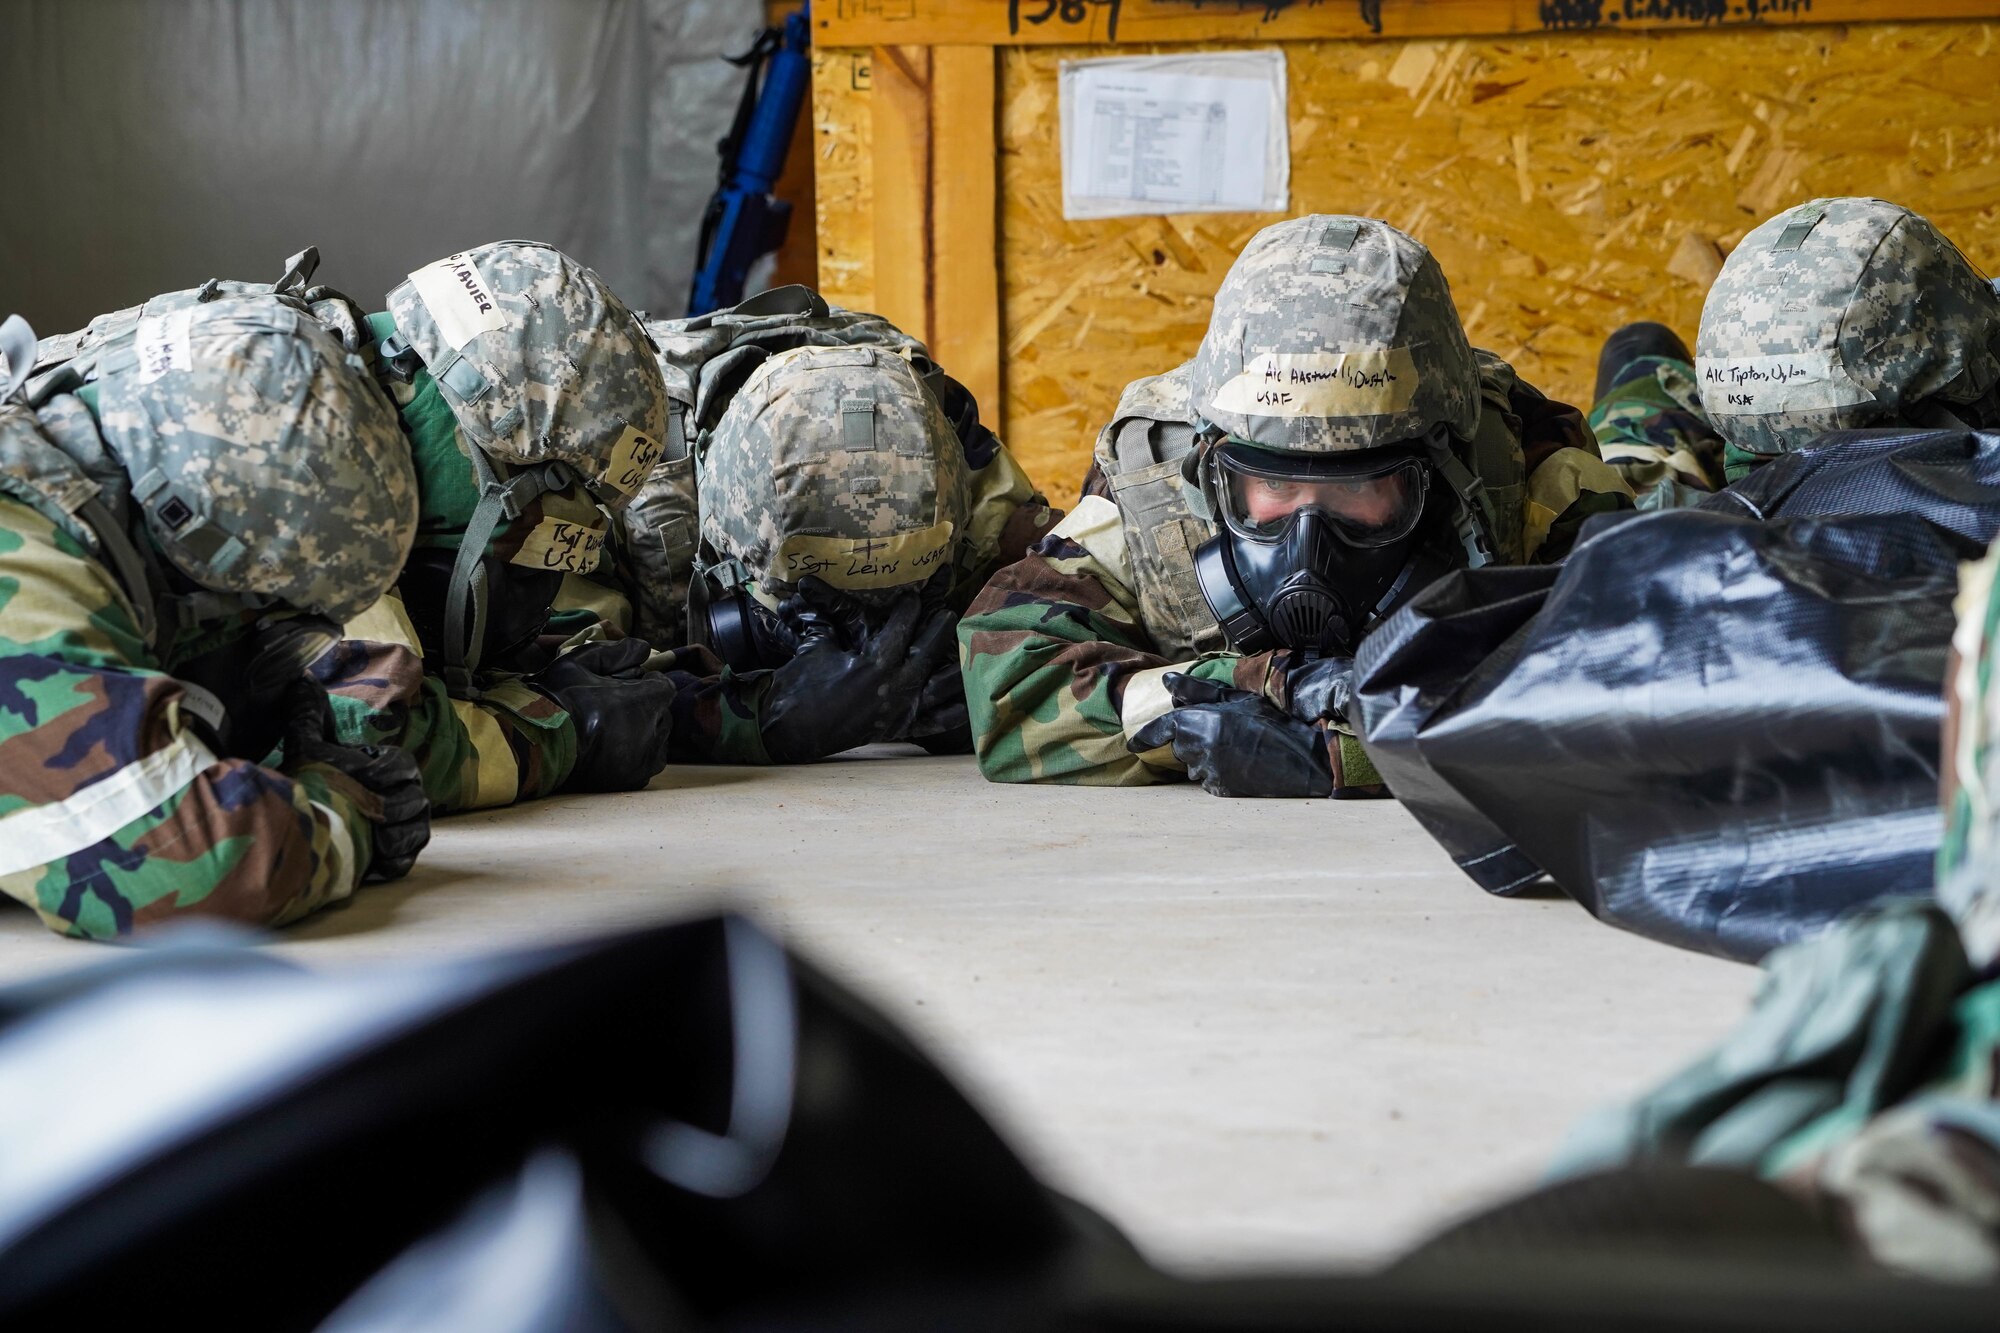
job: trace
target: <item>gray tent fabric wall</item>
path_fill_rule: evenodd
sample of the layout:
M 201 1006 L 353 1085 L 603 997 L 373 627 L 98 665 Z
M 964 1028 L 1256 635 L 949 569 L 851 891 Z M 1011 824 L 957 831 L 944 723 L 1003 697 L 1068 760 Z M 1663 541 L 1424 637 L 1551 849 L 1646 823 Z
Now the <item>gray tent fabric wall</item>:
M 0 0 L 0 170 L 7 206 L 0 209 L 0 312 L 18 310 L 47 333 L 73 328 L 95 313 L 217 276 L 270 281 L 293 249 L 317 243 L 326 257 L 321 276 L 373 308 L 406 271 L 462 247 L 512 236 L 550 241 L 597 269 L 632 305 L 676 312 L 685 298 L 692 231 L 713 178 L 714 129 L 704 123 L 673 127 L 703 137 L 709 187 L 663 199 L 649 140 L 665 109 L 659 44 L 698 9 L 721 46 L 734 46 L 757 26 L 759 5 L 739 0 L 718 15 L 694 0 Z M 700 109 L 726 126 L 728 108 Z

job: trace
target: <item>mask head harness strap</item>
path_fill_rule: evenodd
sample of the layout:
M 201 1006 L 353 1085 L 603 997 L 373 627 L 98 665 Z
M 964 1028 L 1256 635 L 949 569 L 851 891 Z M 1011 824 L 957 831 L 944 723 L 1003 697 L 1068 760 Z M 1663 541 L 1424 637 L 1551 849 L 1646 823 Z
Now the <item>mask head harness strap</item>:
M 1451 449 L 1448 442 L 1433 450 L 1432 459 L 1438 473 L 1456 499 L 1451 518 L 1454 534 L 1465 554 L 1467 568 L 1476 569 L 1494 562 L 1495 546 L 1491 535 L 1496 526 L 1491 510 L 1491 501 L 1482 482 Z
M 480 498 L 458 548 L 446 600 L 443 657 L 445 681 L 454 697 L 475 698 L 478 694 L 474 681 L 483 650 L 490 591 L 486 565 L 487 547 L 503 521 L 518 519 L 530 503 L 547 493 L 567 487 L 575 475 L 566 463 L 550 462 L 530 466 L 502 481 L 484 451 L 475 445 L 468 450 L 480 488 Z

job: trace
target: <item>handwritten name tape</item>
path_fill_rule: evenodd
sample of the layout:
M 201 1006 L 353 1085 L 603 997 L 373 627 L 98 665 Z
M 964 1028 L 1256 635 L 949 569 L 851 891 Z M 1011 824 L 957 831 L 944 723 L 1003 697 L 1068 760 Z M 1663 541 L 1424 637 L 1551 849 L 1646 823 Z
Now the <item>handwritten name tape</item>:
M 646 479 L 661 456 L 664 448 L 662 443 L 627 424 L 611 451 L 602 479 L 607 486 L 625 496 L 631 496 Z
M 511 558 L 510 563 L 530 568 L 581 574 L 588 573 L 598 568 L 606 530 L 552 517 L 544 517 L 529 533 L 520 548 Z
M 472 260 L 457 253 L 416 270 L 407 275 L 449 346 L 458 350 L 483 333 L 501 328 L 505 323 L 505 313 L 499 310 L 492 288 Z
M 1698 358 L 1696 370 L 1702 405 L 1709 413 L 1719 415 L 1758 415 L 1829 410 L 1873 401 L 1873 394 L 1852 379 L 1828 351 L 1732 358 Z
M 1212 400 L 1214 409 L 1248 415 L 1282 417 L 1319 417 L 1389 415 L 1408 409 L 1418 387 L 1418 374 L 1408 347 L 1358 349 L 1341 352 L 1265 353 L 1251 359 L 1242 372 L 1223 385 Z
M 922 582 L 949 558 L 954 524 L 948 519 L 926 528 L 885 538 L 852 538 L 802 534 L 789 535 L 778 548 L 773 568 L 781 580 L 794 583 L 807 575 L 815 575 L 833 586 L 849 589 L 880 589 Z
M 189 307 L 162 315 L 144 317 L 139 321 L 135 335 L 135 352 L 137 363 L 137 378 L 140 383 L 152 383 L 171 371 L 191 371 L 191 325 L 194 309 Z

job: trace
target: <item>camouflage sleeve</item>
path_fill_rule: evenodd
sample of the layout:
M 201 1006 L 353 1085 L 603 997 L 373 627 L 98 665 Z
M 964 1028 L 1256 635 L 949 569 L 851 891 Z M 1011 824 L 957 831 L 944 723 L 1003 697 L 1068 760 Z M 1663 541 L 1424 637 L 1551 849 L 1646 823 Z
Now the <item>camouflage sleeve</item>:
M 648 669 L 668 672 L 676 687 L 669 745 L 670 762 L 763 765 L 771 762 L 762 742 L 762 712 L 772 673 L 765 671 L 736 674 L 703 646 L 686 646 L 652 653 Z
M 390 745 L 408 751 L 417 759 L 427 797 L 437 814 L 507 805 L 550 795 L 567 779 L 576 757 L 576 732 L 567 714 L 549 698 L 514 680 L 492 686 L 477 702 L 451 698 L 442 680 L 424 673 L 414 631 L 393 592 L 347 627 L 348 637 L 332 646 L 312 667 L 331 697 L 338 738 L 344 743 Z
M 139 635 L 129 605 L 113 579 L 71 536 L 26 507 L 0 498 L 0 890 L 32 907 L 52 929 L 77 937 L 107 939 L 177 915 L 207 915 L 260 924 L 286 923 L 351 893 L 367 869 L 379 803 L 346 777 L 315 765 L 290 776 L 246 761 L 217 758 L 182 716 L 182 687 L 157 664 Z
M 1089 495 L 1024 558 L 998 572 L 971 605 L 959 625 L 960 654 L 979 765 L 990 781 L 1137 785 L 1180 779 L 1185 773 L 1166 749 L 1135 756 L 1126 749 L 1126 736 L 1172 707 L 1162 678 L 1173 670 L 1271 694 L 1277 689 L 1278 663 L 1270 653 L 1246 658 L 1224 653 L 1175 664 L 1159 654 L 1145 629 L 1127 567 L 1121 519 L 1115 504 Z
M 631 598 L 614 572 L 606 567 L 589 574 L 565 573 L 551 608 L 551 615 L 545 632 L 568 638 L 596 629 L 599 637 L 624 637 L 634 633 L 634 610 Z
M 1692 505 L 1724 485 L 1723 442 L 1702 412 L 1692 364 L 1665 357 L 1643 357 L 1632 363 L 1590 413 L 1589 422 L 1603 458 L 1621 472 L 1634 491 L 1639 509 L 1651 511 Z
M 1619 471 L 1593 453 L 1565 446 L 1548 455 L 1529 476 L 1525 500 L 1524 547 L 1528 561 L 1550 563 L 1566 556 L 1590 515 L 1632 508 L 1635 502 L 1630 487 Z
M 1051 508 L 1003 444 L 989 463 L 971 475 L 972 500 L 952 605 L 963 608 L 1001 567 L 1016 562 L 1060 520 L 1062 513 Z

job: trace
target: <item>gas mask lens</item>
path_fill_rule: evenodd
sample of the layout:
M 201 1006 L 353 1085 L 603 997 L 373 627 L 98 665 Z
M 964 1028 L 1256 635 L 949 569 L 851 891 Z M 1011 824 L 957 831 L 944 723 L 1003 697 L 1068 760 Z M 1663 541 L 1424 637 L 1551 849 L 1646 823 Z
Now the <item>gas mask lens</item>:
M 1409 536 L 1423 515 L 1428 473 L 1422 461 L 1409 455 L 1358 463 L 1352 456 L 1288 457 L 1230 441 L 1217 448 L 1218 489 L 1225 522 L 1239 537 L 1264 542 L 1281 540 L 1298 513 L 1311 508 L 1325 516 L 1341 540 L 1358 548 L 1390 545 Z

